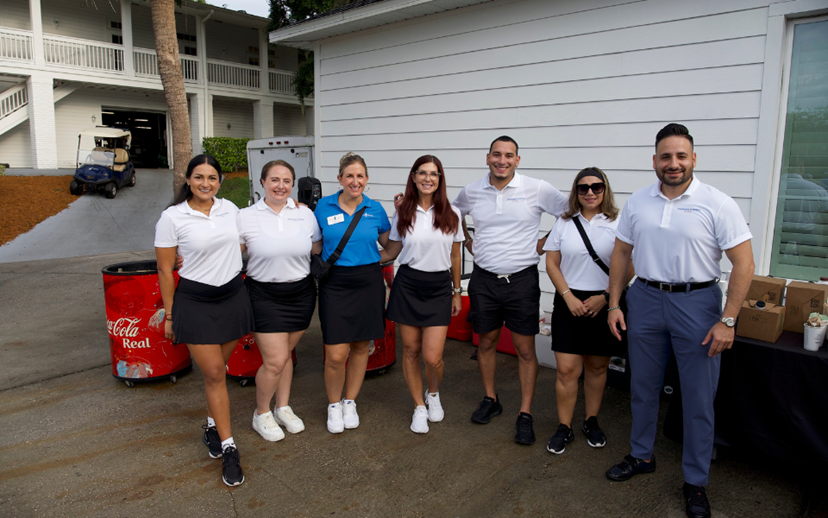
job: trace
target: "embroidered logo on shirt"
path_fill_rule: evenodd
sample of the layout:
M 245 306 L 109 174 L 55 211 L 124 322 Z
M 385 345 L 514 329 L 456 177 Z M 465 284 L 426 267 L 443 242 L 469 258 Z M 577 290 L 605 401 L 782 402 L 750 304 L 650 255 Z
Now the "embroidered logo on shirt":
M 303 218 L 290 218 L 290 217 L 286 219 L 289 221 L 305 221 L 305 219 Z
M 513 198 L 507 198 L 507 201 L 516 201 L 514 202 L 521 201 L 525 201 L 526 199 L 526 197 L 515 197 Z
M 681 211 L 690 212 L 702 212 L 701 209 L 695 208 L 678 208 L 677 210 Z
M 225 213 L 215 214 L 214 217 L 223 217 L 228 215 L 230 213 L 228 212 L 223 212 Z

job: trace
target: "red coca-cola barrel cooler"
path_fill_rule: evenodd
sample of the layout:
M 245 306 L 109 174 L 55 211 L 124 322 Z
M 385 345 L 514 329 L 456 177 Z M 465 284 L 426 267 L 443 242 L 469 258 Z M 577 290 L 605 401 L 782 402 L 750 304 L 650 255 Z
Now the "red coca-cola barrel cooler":
M 250 381 L 254 379 L 263 362 L 258 345 L 251 332 L 240 339 L 229 360 L 226 366 L 226 372 L 228 377 L 238 380 L 241 386 L 246 386 Z M 296 350 L 292 350 L 292 361 L 295 366 L 297 362 Z
M 369 357 L 366 372 L 381 373 L 396 362 L 396 328 L 395 323 L 389 320 L 385 319 L 385 336 L 378 340 L 372 340 L 369 345 Z M 386 307 L 393 282 L 395 271 L 393 262 L 382 263 L 382 273 L 386 287 Z
M 177 376 L 189 370 L 192 364 L 188 348 L 185 344 L 175 344 L 164 337 L 165 312 L 163 306 L 155 261 L 140 261 L 115 264 L 102 268 L 107 323 L 113 376 L 131 386 L 137 381 L 168 379 L 173 382 L 177 382 Z M 174 275 L 177 284 L 178 278 L 177 271 Z
M 394 322 L 385 318 L 385 334 L 383 338 L 376 340 L 371 340 L 369 344 L 369 357 L 366 369 L 366 372 L 381 374 L 396 361 L 396 327 Z M 386 287 L 386 300 L 385 305 L 387 307 L 390 290 L 393 284 L 394 274 L 394 262 L 382 263 L 382 273 Z M 323 363 L 326 356 L 326 352 L 323 344 Z

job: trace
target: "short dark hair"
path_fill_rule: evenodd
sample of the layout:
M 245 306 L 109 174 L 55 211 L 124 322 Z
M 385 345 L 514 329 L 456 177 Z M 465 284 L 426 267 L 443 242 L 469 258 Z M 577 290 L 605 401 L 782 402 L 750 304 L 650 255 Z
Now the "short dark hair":
M 491 153 L 494 144 L 499 141 L 502 142 L 510 142 L 514 144 L 516 149 L 515 153 L 517 156 L 519 148 L 519 147 L 517 142 L 512 138 L 508 136 L 504 135 L 497 138 L 490 144 L 489 153 Z
M 293 167 L 287 162 L 283 160 L 279 159 L 268 162 L 263 167 L 260 178 L 260 182 L 264 182 L 267 178 L 270 169 L 276 166 L 282 166 L 286 168 L 291 172 L 292 176 L 293 183 L 295 184 L 295 171 Z
M 657 133 L 655 143 L 656 150 L 660 141 L 666 138 L 676 136 L 682 137 L 686 139 L 691 143 L 692 148 L 694 145 L 694 141 L 687 128 L 683 125 L 676 123 L 670 123 L 663 128 Z

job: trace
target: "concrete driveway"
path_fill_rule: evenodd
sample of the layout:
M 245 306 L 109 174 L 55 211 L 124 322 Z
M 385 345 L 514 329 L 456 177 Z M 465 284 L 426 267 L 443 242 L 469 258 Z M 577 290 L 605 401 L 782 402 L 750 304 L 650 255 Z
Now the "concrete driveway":
M 358 399 L 361 426 L 336 436 L 326 432 L 321 332 L 315 321 L 300 343 L 290 403 L 308 428 L 277 443 L 264 442 L 249 426 L 255 405 L 255 386 L 228 382 L 233 428 L 246 476 L 246 484 L 230 490 L 220 481 L 221 461 L 209 459 L 200 439 L 205 412 L 202 377 L 196 368 L 173 384 L 166 380 L 129 387 L 111 376 L 100 268 L 110 264 L 154 257 L 151 251 L 0 264 L 0 431 L 0 517 L 145 517 L 164 516 L 189 517 L 322 517 L 613 517 L 682 518 L 680 445 L 657 435 L 658 470 L 623 483 L 610 483 L 602 473 L 629 452 L 629 393 L 607 388 L 600 419 L 609 441 L 604 449 L 589 448 L 580 431 L 562 456 L 546 452 L 545 443 L 556 427 L 555 370 L 541 368 L 533 408 L 538 443 L 519 447 L 512 440 L 520 397 L 516 357 L 498 354 L 498 391 L 506 411 L 483 427 L 468 420 L 483 394 L 471 344 L 448 340 L 445 355 L 446 371 L 441 393 L 447 417 L 426 435 L 415 435 L 408 430 L 413 407 L 403 377 L 397 339 L 397 363 L 381 376 L 369 376 Z M 758 517 L 826 517 L 825 475 L 804 474 L 763 462 L 761 456 L 745 460 L 722 451 L 713 465 L 709 490 L 715 518 Z M 576 408 L 575 423 L 584 419 L 582 398 Z
M 146 250 L 153 248 L 154 227 L 161 213 L 172 200 L 172 170 L 138 169 L 136 187 L 119 189 L 116 199 L 107 199 L 103 194 L 87 193 L 81 196 L 65 210 L 39 224 L 35 228 L 0 247 L 0 263 L 72 257 Z M 9 170 L 8 174 L 30 175 L 31 171 L 21 170 Z M 72 174 L 72 170 L 55 170 L 55 174 Z

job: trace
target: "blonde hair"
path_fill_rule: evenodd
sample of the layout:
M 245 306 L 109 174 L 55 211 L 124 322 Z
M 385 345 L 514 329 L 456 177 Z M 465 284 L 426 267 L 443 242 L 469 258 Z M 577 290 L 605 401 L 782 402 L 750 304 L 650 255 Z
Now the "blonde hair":
M 356 163 L 360 164 L 364 169 L 367 178 L 368 175 L 368 169 L 364 159 L 360 156 L 352 152 L 348 152 L 340 158 L 339 171 L 338 176 L 341 177 L 344 171 L 347 167 Z

